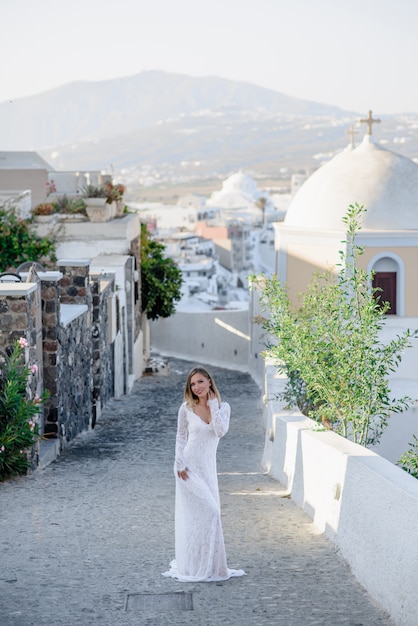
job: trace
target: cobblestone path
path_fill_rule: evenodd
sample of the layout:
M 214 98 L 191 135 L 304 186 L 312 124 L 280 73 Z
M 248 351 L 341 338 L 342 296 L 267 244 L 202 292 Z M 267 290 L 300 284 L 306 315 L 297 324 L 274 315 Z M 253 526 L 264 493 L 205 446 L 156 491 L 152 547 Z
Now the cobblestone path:
M 264 438 L 261 420 L 260 390 L 248 375 L 218 368 L 210 368 L 223 396 L 232 406 L 231 429 L 218 448 L 218 466 L 225 539 L 229 567 L 246 569 L 247 576 L 219 583 L 184 584 L 162 576 L 174 554 L 174 481 L 173 468 L 176 419 L 187 372 L 193 364 L 171 358 L 169 376 L 149 375 L 137 382 L 131 395 L 109 403 L 95 429 L 81 436 L 67 448 L 58 460 L 42 471 L 0 485 L 0 626 L 129 626 L 133 625 L 180 626 L 388 626 L 392 624 L 358 585 L 333 545 L 316 531 L 309 518 L 285 496 L 281 485 L 265 476 L 260 466 Z

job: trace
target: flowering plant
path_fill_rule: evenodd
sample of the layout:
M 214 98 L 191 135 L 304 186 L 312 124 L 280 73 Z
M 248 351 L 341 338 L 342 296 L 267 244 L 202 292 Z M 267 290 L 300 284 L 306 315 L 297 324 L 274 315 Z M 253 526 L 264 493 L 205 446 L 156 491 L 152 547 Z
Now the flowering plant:
M 126 190 L 125 186 L 119 183 L 118 184 L 114 184 L 110 182 L 106 182 L 104 187 L 107 199 L 107 203 L 109 203 L 121 201 Z
M 48 395 L 47 391 L 40 397 L 36 395 L 31 396 L 30 383 L 32 375 L 36 374 L 38 368 L 36 364 L 29 366 L 24 363 L 24 351 L 28 344 L 25 338 L 19 338 L 11 348 L 6 351 L 6 355 L 0 357 L 0 482 L 12 476 L 26 473 L 29 466 L 29 449 L 39 438 L 38 426 L 39 410 Z
M 30 221 L 20 218 L 15 208 L 6 208 L 0 205 L 0 267 L 4 270 L 16 267 L 20 264 L 27 261 L 33 261 L 50 262 L 55 260 L 55 239 L 54 235 L 50 235 L 43 237 L 39 237 L 36 233 L 32 231 Z
M 54 180 L 52 180 L 46 182 L 46 195 L 47 197 L 51 194 L 56 192 L 57 191 L 56 186 Z

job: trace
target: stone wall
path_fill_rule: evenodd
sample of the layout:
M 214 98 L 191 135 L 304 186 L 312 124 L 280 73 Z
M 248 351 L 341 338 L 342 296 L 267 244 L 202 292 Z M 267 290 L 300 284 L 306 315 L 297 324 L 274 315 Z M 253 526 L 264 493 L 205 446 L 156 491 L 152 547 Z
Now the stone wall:
M 115 275 L 107 275 L 93 275 L 91 281 L 92 303 L 92 353 L 93 365 L 92 369 L 93 381 L 93 427 L 100 414 L 101 409 L 114 394 L 114 338 L 112 314 L 115 297 Z
M 4 351 L 7 347 L 12 345 L 15 341 L 22 337 L 28 341 L 30 351 L 36 348 L 36 344 L 37 330 L 36 325 L 37 317 L 36 310 L 39 302 L 36 285 L 20 283 L 11 283 L 7 284 L 3 284 L 0 294 L 0 310 L 1 318 L 0 349 Z M 36 352 L 30 355 L 36 358 Z
M 59 359 L 57 365 L 57 385 L 56 392 L 58 408 L 58 421 L 57 426 L 60 430 L 55 435 L 61 439 L 62 447 L 83 431 L 92 426 L 93 406 L 92 399 L 93 383 L 92 360 L 92 335 L 89 321 L 90 315 L 88 308 L 84 308 L 72 319 L 66 320 L 61 316 L 62 323 L 58 326 Z M 64 314 L 68 314 L 68 310 L 64 310 Z
M 24 352 L 26 365 L 37 365 L 39 370 L 31 375 L 29 383 L 29 393 L 32 397 L 42 394 L 43 385 L 40 300 L 40 293 L 36 284 L 30 283 L 5 283 L 0 285 L 0 353 L 6 353 L 19 338 L 27 339 L 28 345 Z M 37 446 L 28 452 L 31 468 L 37 467 L 39 456 L 39 447 Z M 41 409 L 39 417 L 39 431 L 43 432 L 43 413 Z
M 43 364 L 43 370 L 44 384 L 50 395 L 44 405 L 44 423 L 43 434 L 47 437 L 55 438 L 59 435 L 58 430 L 58 419 L 59 405 L 57 368 L 61 358 L 60 347 L 58 340 L 58 334 L 60 319 L 59 281 L 62 275 L 57 271 L 54 276 L 50 278 L 41 280 L 42 320 Z
M 86 304 L 90 310 L 91 306 L 92 296 L 89 281 L 90 260 L 59 260 L 57 264 L 59 271 L 63 274 L 59 284 L 60 298 L 61 304 Z
M 132 374 L 128 368 L 128 356 L 133 350 L 129 345 L 136 333 L 134 290 L 134 258 L 125 257 L 122 262 L 130 267 L 125 279 L 132 282 L 127 296 L 128 307 L 124 307 L 126 324 L 122 325 L 118 317 L 121 292 L 116 286 L 115 273 L 99 271 L 90 272 L 90 260 L 59 260 L 58 265 L 59 271 L 42 272 L 29 278 L 34 282 L 0 283 L 0 351 L 6 351 L 19 337 L 24 337 L 29 345 L 26 351 L 27 363 L 38 365 L 38 372 L 31 379 L 31 393 L 41 395 L 44 388 L 50 393 L 43 407 L 39 422 L 41 441 L 33 452 L 33 467 L 42 463 L 42 450 L 49 449 L 48 456 L 57 455 L 66 444 L 84 430 L 94 427 L 102 408 L 115 393 L 115 344 L 125 345 L 126 376 L 129 380 L 122 381 L 123 391 L 130 388 Z M 26 280 L 27 274 L 22 274 L 22 279 Z

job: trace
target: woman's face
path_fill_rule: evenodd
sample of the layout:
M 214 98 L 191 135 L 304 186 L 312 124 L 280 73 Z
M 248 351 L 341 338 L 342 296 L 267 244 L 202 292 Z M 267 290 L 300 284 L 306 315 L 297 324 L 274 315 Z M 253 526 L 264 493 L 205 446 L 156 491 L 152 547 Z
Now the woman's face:
M 199 398 L 207 398 L 209 392 L 210 386 L 210 380 L 199 372 L 195 374 L 190 378 L 190 387 L 193 394 Z

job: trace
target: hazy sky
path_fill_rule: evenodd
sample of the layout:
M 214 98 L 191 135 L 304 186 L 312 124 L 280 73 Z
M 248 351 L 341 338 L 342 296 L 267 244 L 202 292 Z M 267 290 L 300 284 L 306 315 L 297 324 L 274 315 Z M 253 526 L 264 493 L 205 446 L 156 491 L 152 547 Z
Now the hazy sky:
M 77 80 L 102 80 L 135 74 L 145 70 L 162 70 L 198 76 L 217 76 L 254 83 L 293 96 L 330 104 L 365 114 L 370 108 L 376 114 L 418 111 L 418 0 L 65 0 L 0 0 L 1 35 L 0 40 L 0 101 L 31 95 Z

